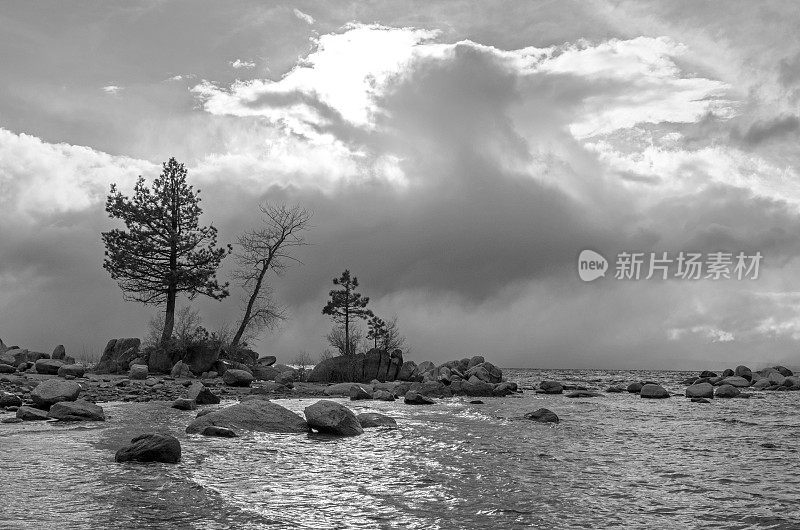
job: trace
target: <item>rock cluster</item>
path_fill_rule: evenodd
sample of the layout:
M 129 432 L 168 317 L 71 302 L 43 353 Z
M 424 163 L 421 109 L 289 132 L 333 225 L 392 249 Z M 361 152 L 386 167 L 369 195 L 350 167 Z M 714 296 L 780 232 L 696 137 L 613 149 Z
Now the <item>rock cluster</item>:
M 792 371 L 783 366 L 776 366 L 756 371 L 752 371 L 749 367 L 741 365 L 733 369 L 726 369 L 719 375 L 711 371 L 701 371 L 698 377 L 690 377 L 682 382 L 687 385 L 686 397 L 737 397 L 743 394 L 740 389 L 749 389 L 772 391 L 800 391 L 800 377 L 794 375 Z M 697 395 L 701 388 L 704 395 Z M 730 386 L 733 390 L 729 388 L 721 389 Z

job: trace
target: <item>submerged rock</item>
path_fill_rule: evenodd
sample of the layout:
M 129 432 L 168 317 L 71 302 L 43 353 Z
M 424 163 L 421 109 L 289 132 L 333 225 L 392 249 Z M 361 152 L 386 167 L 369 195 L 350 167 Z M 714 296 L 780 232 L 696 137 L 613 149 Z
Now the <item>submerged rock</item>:
M 579 390 L 566 395 L 567 398 L 584 398 L 599 397 L 602 395 L 600 393 L 584 390 Z
M 376 390 L 373 394 L 372 399 L 382 401 L 395 401 L 395 396 L 387 390 Z
M 559 423 L 560 419 L 555 413 L 548 409 L 544 408 L 541 408 L 533 412 L 524 415 L 525 418 L 533 421 L 545 423 Z
M 283 407 L 265 399 L 253 399 L 198 416 L 186 428 L 186 433 L 200 433 L 209 425 L 229 428 L 235 430 L 246 430 L 262 432 L 305 433 L 309 431 L 307 423 L 297 414 Z
M 62 421 L 105 421 L 105 416 L 102 407 L 93 403 L 82 400 L 78 400 L 73 402 L 60 402 L 55 404 L 50 408 L 49 417 Z
M 308 424 L 311 428 L 321 433 L 345 436 L 350 436 L 363 434 L 363 429 L 356 416 L 351 410 L 337 402 L 329 400 L 321 400 L 303 409 Z
M 613 386 L 609 386 L 606 390 L 607 393 L 620 393 L 624 392 L 624 388 L 618 385 L 611 385 Z
M 210 425 L 205 427 L 200 434 L 205 436 L 226 437 L 231 438 L 238 437 L 235 431 L 224 427 Z
M 712 402 L 710 400 L 703 397 L 693 397 L 692 399 L 691 397 L 691 402 L 697 403 L 701 403 L 708 404 Z
M 153 434 L 145 434 L 132 439 L 130 445 L 119 450 L 115 455 L 115 462 L 122 462 L 133 461 L 142 462 L 152 462 L 175 463 L 179 462 L 181 457 L 181 449 L 180 442 L 174 437 L 170 435 L 160 434 L 155 433 Z
M 372 390 L 368 385 L 355 385 L 352 383 L 339 383 L 337 384 L 330 385 L 325 388 L 323 393 L 328 396 L 337 396 L 348 397 L 350 394 L 350 389 L 354 386 L 358 386 L 362 388 L 366 393 Z
M 57 379 L 49 379 L 39 384 L 31 393 L 31 397 L 36 407 L 43 409 L 48 409 L 56 403 L 66 401 L 75 401 L 78 397 L 82 389 L 80 385 L 72 381 L 61 380 Z
M 435 401 L 413 390 L 409 390 L 404 397 L 404 403 L 411 405 L 425 405 L 434 404 Z
M 397 422 L 392 418 L 383 414 L 371 412 L 357 414 L 357 418 L 360 424 L 363 428 L 384 427 L 393 428 L 397 428 Z
M 542 381 L 539 386 L 542 393 L 549 394 L 562 394 L 564 389 L 561 383 L 554 381 Z

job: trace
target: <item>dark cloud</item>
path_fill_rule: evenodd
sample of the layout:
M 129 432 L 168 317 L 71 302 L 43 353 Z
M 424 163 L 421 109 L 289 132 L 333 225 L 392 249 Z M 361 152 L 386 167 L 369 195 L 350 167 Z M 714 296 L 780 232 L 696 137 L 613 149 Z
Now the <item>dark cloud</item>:
M 745 144 L 751 146 L 756 146 L 763 143 L 790 135 L 795 135 L 800 129 L 800 119 L 794 115 L 783 115 L 772 119 L 757 121 L 748 127 L 743 133 L 738 129 L 733 129 L 731 133 L 732 139 L 740 141 Z

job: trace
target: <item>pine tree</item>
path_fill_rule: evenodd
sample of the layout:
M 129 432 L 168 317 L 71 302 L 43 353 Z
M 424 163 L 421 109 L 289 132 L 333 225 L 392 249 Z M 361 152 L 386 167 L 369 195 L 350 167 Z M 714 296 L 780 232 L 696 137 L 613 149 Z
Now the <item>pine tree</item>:
M 381 341 L 386 330 L 386 324 L 383 320 L 376 316 L 372 316 L 367 323 L 368 329 L 367 339 L 372 339 L 374 343 L 374 347 L 377 348 L 378 346 L 378 342 Z
M 350 325 L 356 319 L 367 319 L 373 316 L 372 310 L 366 309 L 370 297 L 364 297 L 355 290 L 358 286 L 358 280 L 354 275 L 351 279 L 350 270 L 345 270 L 340 277 L 332 279 L 334 284 L 341 287 L 330 291 L 330 299 L 321 312 L 329 316 L 344 327 L 345 335 L 345 355 L 351 355 L 355 354 L 350 343 Z
M 170 339 L 173 331 L 176 296 L 183 291 L 190 300 L 201 294 L 218 300 L 228 296 L 227 283 L 220 286 L 215 276 L 221 262 L 231 249 L 217 247 L 217 229 L 213 226 L 199 226 L 199 217 L 201 213 L 199 193 L 187 184 L 187 172 L 184 166 L 171 157 L 163 166 L 163 171 L 154 181 L 152 187 L 148 188 L 143 177 L 138 178 L 132 198 L 123 195 L 113 183 L 104 207 L 111 218 L 122 219 L 127 229 L 115 229 L 101 233 L 106 249 L 103 266 L 118 283 L 124 294 L 125 299 L 153 305 L 166 304 L 162 343 Z

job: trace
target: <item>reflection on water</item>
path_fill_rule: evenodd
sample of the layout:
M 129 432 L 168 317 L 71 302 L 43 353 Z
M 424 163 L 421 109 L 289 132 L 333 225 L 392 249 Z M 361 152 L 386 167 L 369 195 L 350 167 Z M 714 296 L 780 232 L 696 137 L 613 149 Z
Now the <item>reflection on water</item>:
M 455 397 L 430 407 L 412 407 L 397 403 L 355 401 L 347 404 L 359 411 L 378 410 L 397 418 L 399 430 L 368 429 L 363 436 L 339 439 L 324 436 L 246 433 L 239 439 L 207 438 L 182 432 L 194 413 L 178 411 L 164 403 L 104 405 L 108 419 L 106 423 L 65 425 L 33 423 L 0 425 L 0 527 L 75 528 L 139 528 L 168 523 L 175 528 L 522 528 L 547 525 L 560 528 L 798 528 L 800 489 L 798 454 L 800 392 L 758 393 L 752 399 L 718 400 L 709 405 L 694 404 L 683 398 L 644 400 L 628 393 L 578 400 L 527 392 L 524 396 L 490 399 L 480 406 Z M 659 380 L 671 391 L 680 392 L 683 374 L 660 372 L 551 371 L 507 371 L 510 378 L 530 388 L 544 378 L 576 382 L 602 390 L 612 381 Z M 179 437 L 184 454 L 179 465 L 114 464 L 113 452 L 137 434 L 159 430 Z M 517 419 L 521 415 L 541 407 L 553 409 L 563 421 L 556 427 Z M 279 400 L 297 413 L 314 400 Z

